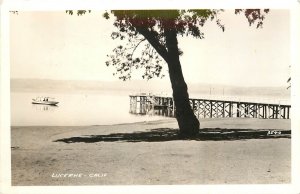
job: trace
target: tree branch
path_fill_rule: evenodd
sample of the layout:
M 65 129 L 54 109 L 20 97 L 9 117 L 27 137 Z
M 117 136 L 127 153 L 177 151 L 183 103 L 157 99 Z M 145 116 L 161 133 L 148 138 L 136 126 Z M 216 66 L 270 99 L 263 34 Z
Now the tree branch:
M 132 59 L 133 57 L 133 55 L 138 46 L 144 41 L 147 40 L 145 38 L 143 39 L 141 39 L 139 43 L 135 46 L 131 54 Z
M 147 40 L 145 38 L 143 39 L 141 39 L 139 43 L 135 46 L 131 54 L 131 58 L 132 60 L 130 67 L 130 72 L 131 74 L 131 70 L 133 63 L 133 55 L 138 46 L 144 41 Z
M 155 33 L 144 28 L 140 28 L 136 27 L 136 30 L 145 37 L 152 46 L 163 59 L 167 62 L 168 62 L 168 52 L 165 47 L 161 44 L 157 38 L 156 37 L 155 39 L 156 35 Z

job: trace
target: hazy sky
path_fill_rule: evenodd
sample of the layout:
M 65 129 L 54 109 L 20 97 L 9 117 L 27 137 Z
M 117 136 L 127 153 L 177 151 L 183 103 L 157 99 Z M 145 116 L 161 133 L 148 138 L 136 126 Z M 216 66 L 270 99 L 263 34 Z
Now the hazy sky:
M 250 27 L 244 15 L 235 15 L 233 10 L 227 10 L 219 16 L 225 26 L 225 33 L 213 22 L 208 21 L 203 29 L 206 38 L 201 40 L 190 38 L 179 38 L 179 46 L 184 53 L 181 60 L 184 75 L 187 83 L 205 83 L 243 86 L 287 86 L 286 81 L 290 73 L 290 25 L 289 10 L 271 10 L 266 18 L 262 29 L 258 29 L 254 26 Z M 75 15 L 71 16 L 63 12 L 21 12 L 17 15 L 11 14 L 10 26 L 11 78 L 34 78 L 68 80 L 100 80 L 105 81 L 118 80 L 111 74 L 115 71 L 113 67 L 109 68 L 105 66 L 106 57 L 119 42 L 111 39 L 110 34 L 114 29 L 111 21 L 105 20 L 102 16 L 102 12 L 93 12 L 79 17 Z M 141 79 L 139 75 L 133 79 Z

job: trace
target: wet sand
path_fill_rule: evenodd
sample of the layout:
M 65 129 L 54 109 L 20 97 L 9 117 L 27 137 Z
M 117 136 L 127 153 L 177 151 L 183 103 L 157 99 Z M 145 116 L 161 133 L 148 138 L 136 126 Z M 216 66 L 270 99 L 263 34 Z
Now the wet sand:
M 127 124 L 95 126 L 63 126 L 56 127 L 52 126 L 12 127 L 11 133 L 12 139 L 12 185 L 132 185 L 137 185 L 210 184 L 270 184 L 291 183 L 291 153 L 290 120 L 238 119 L 225 118 L 221 119 L 201 119 L 201 131 L 198 137 L 190 139 L 183 139 L 177 136 L 177 124 L 175 119 Z

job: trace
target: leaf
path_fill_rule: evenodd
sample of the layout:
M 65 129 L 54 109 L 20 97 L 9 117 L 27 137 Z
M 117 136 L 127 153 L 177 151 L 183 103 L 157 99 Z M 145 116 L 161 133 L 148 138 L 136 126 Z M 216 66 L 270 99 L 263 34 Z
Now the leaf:
M 110 17 L 108 12 L 106 10 L 104 14 L 103 15 L 103 16 L 105 19 L 109 19 Z

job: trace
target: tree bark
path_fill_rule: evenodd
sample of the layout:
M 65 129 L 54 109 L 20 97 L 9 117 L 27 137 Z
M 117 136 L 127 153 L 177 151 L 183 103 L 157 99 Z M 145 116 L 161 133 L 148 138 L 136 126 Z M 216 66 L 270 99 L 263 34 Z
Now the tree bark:
M 165 32 L 166 40 L 166 45 L 168 52 L 167 62 L 169 70 L 169 75 L 172 87 L 173 93 L 173 97 L 176 108 L 176 117 L 179 127 L 181 135 L 186 136 L 196 136 L 199 132 L 200 125 L 199 121 L 194 114 L 189 101 L 188 89 L 185 81 L 183 75 L 181 65 L 179 58 L 179 51 L 178 46 L 177 35 L 176 31 L 171 29 Z

